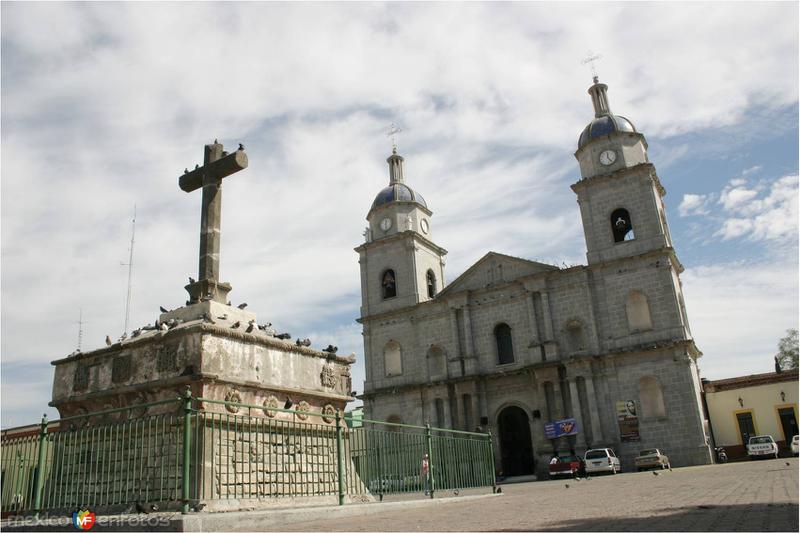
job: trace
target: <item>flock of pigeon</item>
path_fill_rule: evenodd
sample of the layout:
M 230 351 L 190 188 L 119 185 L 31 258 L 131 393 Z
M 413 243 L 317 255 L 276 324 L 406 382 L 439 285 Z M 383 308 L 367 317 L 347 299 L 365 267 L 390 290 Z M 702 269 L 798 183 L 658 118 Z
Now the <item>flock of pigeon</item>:
M 231 324 L 227 312 L 221 316 L 214 317 L 205 312 L 201 319 L 194 320 L 187 322 L 181 319 L 173 318 L 163 322 L 158 319 L 152 324 L 148 324 L 132 331 L 131 338 L 137 338 L 151 331 L 168 331 L 184 323 L 195 323 L 199 320 L 222 327 L 226 326 L 232 329 L 243 329 L 247 333 L 261 332 L 265 335 L 283 340 L 289 340 L 293 337 L 289 332 L 279 333 L 273 328 L 271 323 L 257 324 L 255 319 L 248 321 L 243 327 L 242 320 L 237 320 Z M 311 347 L 311 340 L 307 338 L 297 338 L 295 342 L 297 346 Z M 337 353 L 338 347 L 329 344 L 323 351 L 332 355 Z M 108 347 L 115 343 L 108 334 L 104 340 Z M 116 342 L 122 342 L 129 338 L 125 332 Z M 247 302 L 237 306 L 241 311 L 247 307 Z M 163 314 L 170 311 L 161 305 L 160 310 Z M 80 353 L 76 351 L 73 355 Z M 190 277 L 190 282 L 194 281 Z

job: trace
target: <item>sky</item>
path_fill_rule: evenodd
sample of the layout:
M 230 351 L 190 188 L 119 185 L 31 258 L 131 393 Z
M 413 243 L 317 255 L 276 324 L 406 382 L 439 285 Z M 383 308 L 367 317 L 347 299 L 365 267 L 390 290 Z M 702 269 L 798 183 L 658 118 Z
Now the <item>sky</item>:
M 592 73 L 581 61 L 592 52 L 603 56 L 595 64 L 600 80 L 608 84 L 611 110 L 630 119 L 649 142 L 649 155 L 666 190 L 667 215 L 678 256 L 685 267 L 682 277 L 691 329 L 703 355 L 698 366 L 709 380 L 772 371 L 779 338 L 798 324 L 798 3 L 322 3 L 28 3 L 2 2 L 1 309 L 2 427 L 31 423 L 48 412 L 54 361 L 77 349 L 90 350 L 123 333 L 133 210 L 137 206 L 130 330 L 156 320 L 160 306 L 176 308 L 187 299 L 183 287 L 197 269 L 200 195 L 179 190 L 177 176 L 202 161 L 203 145 L 218 139 L 229 151 L 244 143 L 250 167 L 223 181 L 221 279 L 234 285 L 230 298 L 295 337 L 309 337 L 317 349 L 334 343 L 344 355 L 355 352 L 354 389 L 363 392 L 363 348 L 359 325 L 360 287 L 357 253 L 374 195 L 388 183 L 389 124 L 399 125 L 398 150 L 405 158 L 405 181 L 423 195 L 432 211 L 435 241 L 449 251 L 445 278 L 453 280 L 489 250 L 560 265 L 585 264 L 585 243 L 572 184 L 580 178 L 574 153 L 581 130 L 594 116 L 588 94 Z

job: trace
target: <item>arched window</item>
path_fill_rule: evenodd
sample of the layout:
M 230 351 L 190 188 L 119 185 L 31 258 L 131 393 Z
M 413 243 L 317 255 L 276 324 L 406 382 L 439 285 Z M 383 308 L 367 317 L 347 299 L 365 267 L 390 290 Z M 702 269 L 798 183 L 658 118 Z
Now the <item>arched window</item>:
M 583 325 L 581 321 L 577 319 L 570 319 L 565 326 L 565 330 L 570 351 L 579 351 L 586 348 L 586 343 Z
M 631 333 L 648 330 L 652 329 L 652 324 L 648 301 L 646 296 L 642 293 L 638 291 L 631 291 L 628 295 L 626 302 L 626 310 L 629 329 Z
M 656 418 L 665 416 L 665 408 L 662 389 L 658 380 L 654 377 L 650 376 L 646 376 L 639 379 L 639 396 L 643 418 Z
M 446 358 L 443 350 L 438 346 L 433 345 L 428 352 L 428 361 L 429 375 L 432 380 L 441 379 L 446 377 Z
M 396 286 L 396 279 L 394 271 L 392 269 L 388 269 L 382 274 L 381 281 L 383 296 L 384 299 L 395 297 L 397 293 Z
M 621 242 L 634 239 L 634 234 L 633 227 L 630 215 L 626 209 L 621 208 L 615 210 L 611 215 L 611 223 L 614 242 Z
M 384 349 L 384 353 L 385 375 L 388 377 L 402 374 L 402 359 L 401 346 L 397 341 L 391 340 L 386 345 Z
M 436 294 L 437 289 L 436 284 L 436 279 L 435 275 L 433 271 L 429 269 L 426 274 L 426 278 L 428 297 L 433 298 Z
M 514 362 L 513 344 L 511 334 L 511 328 L 506 323 L 502 323 L 495 326 L 494 333 L 496 339 L 498 358 L 498 364 L 506 364 Z

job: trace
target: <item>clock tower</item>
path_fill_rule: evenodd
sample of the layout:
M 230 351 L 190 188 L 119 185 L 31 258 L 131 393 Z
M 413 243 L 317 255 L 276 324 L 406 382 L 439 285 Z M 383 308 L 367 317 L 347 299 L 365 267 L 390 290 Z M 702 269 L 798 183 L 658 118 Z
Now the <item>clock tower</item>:
M 673 250 L 662 199 L 666 193 L 647 155 L 647 141 L 627 118 L 611 113 L 607 93 L 608 87 L 595 76 L 593 85 L 588 90 L 594 107 L 595 117 L 582 132 L 575 155 L 580 167 L 581 180 L 572 186 L 578 198 L 587 246 L 587 261 L 591 265 L 659 250 Z
M 432 214 L 422 196 L 405 183 L 403 163 L 405 159 L 394 149 L 392 154 L 387 160 L 389 167 L 389 184 L 378 193 L 367 215 L 368 225 L 364 233 L 366 241 L 355 249 L 359 254 L 362 289 L 362 318 L 414 305 L 434 298 L 444 285 L 444 255 L 448 252 L 433 242 L 431 219 Z

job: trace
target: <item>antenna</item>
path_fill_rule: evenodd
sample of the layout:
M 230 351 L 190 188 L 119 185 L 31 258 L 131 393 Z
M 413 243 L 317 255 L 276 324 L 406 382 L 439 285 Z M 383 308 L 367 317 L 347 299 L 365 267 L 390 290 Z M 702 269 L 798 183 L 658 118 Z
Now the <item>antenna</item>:
M 581 61 L 581 64 L 584 65 L 588 64 L 590 65 L 594 82 L 597 83 L 598 81 L 598 77 L 595 66 L 595 62 L 603 58 L 602 54 L 594 54 L 590 49 L 586 58 Z
M 123 335 L 127 335 L 127 332 L 129 324 L 130 310 L 132 295 L 132 282 L 133 260 L 134 255 L 135 233 L 136 209 L 136 205 L 134 205 L 134 211 L 132 223 L 132 233 L 130 245 L 129 263 L 121 263 L 122 266 L 128 266 L 128 275 L 127 292 L 125 312 L 124 331 Z
M 82 328 L 84 321 L 83 323 L 82 316 L 82 308 L 79 308 L 79 319 L 78 323 L 79 327 L 77 345 L 77 351 L 79 352 L 81 351 L 83 331 Z

